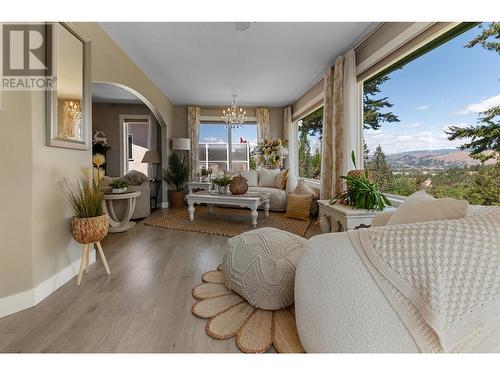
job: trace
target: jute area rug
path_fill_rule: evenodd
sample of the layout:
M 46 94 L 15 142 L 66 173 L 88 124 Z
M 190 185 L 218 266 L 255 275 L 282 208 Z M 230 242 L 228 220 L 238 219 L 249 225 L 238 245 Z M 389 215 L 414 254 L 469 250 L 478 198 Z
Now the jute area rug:
M 169 209 L 168 212 L 160 216 L 156 216 L 146 219 L 145 224 L 147 225 L 169 229 L 204 233 L 229 237 L 233 237 L 249 230 L 254 229 L 251 224 L 250 209 L 230 208 L 214 207 L 214 212 L 211 214 L 206 206 L 196 206 L 194 221 L 191 222 L 188 215 L 187 208 L 175 209 Z M 311 221 L 303 221 L 289 218 L 282 212 L 270 212 L 267 219 L 263 211 L 259 211 L 257 223 L 257 228 L 264 227 L 272 227 L 284 230 L 300 236 L 304 238 Z
M 247 353 L 262 353 L 268 351 L 273 345 L 278 353 L 303 353 L 304 351 L 297 332 L 293 308 L 270 311 L 256 308 L 247 303 L 243 298 L 225 287 L 223 273 L 221 266 L 215 271 L 209 271 L 202 276 L 203 283 L 193 288 L 192 293 L 193 297 L 198 300 L 192 307 L 192 313 L 198 317 L 209 319 L 206 326 L 206 333 L 213 338 L 221 340 L 235 336 L 235 342 L 240 351 Z

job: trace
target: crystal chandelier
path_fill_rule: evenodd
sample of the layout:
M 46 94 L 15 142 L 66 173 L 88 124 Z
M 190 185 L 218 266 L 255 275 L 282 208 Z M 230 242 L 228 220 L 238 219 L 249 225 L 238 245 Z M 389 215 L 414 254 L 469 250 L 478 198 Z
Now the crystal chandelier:
M 221 117 L 226 124 L 227 127 L 236 128 L 240 127 L 245 123 L 246 119 L 246 112 L 242 108 L 237 106 L 236 101 L 237 96 L 233 94 L 233 100 L 230 108 L 224 109 Z

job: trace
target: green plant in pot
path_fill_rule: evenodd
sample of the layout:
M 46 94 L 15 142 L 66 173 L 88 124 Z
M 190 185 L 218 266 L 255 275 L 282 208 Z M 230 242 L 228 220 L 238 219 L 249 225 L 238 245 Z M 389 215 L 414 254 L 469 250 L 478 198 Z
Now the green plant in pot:
M 103 213 L 102 201 L 103 197 L 103 193 L 100 188 L 101 177 L 104 175 L 101 166 L 106 160 L 102 156 L 102 160 L 94 161 L 94 166 L 92 172 L 89 169 L 84 176 L 79 177 L 76 183 L 72 183 L 67 179 L 64 180 L 64 190 L 67 201 L 73 212 L 74 217 L 71 222 L 71 231 L 74 239 L 78 242 L 84 244 L 96 243 L 102 240 L 106 235 L 108 231 L 109 219 L 108 215 Z
M 338 203 L 353 206 L 357 208 L 362 209 L 382 211 L 387 206 L 391 205 L 385 194 L 381 192 L 377 183 L 370 178 L 368 170 L 361 171 L 357 170 L 355 154 L 352 150 L 351 157 L 357 173 L 350 173 L 346 176 L 339 177 L 346 181 L 347 188 L 333 197 L 329 204 L 333 204 Z
M 223 176 L 220 176 L 216 178 L 212 181 L 214 185 L 217 185 L 219 194 L 227 194 L 228 186 L 231 182 L 231 177 L 228 175 L 224 174 Z
M 112 193 L 121 193 L 126 192 L 128 188 L 128 184 L 125 181 L 121 180 L 114 180 L 110 185 L 110 186 L 112 189 Z
M 174 153 L 170 156 L 168 169 L 164 171 L 163 179 L 166 181 L 169 186 L 169 206 L 172 208 L 182 208 L 184 205 L 184 189 L 185 185 L 188 180 L 189 172 L 188 164 L 183 156 L 177 153 Z

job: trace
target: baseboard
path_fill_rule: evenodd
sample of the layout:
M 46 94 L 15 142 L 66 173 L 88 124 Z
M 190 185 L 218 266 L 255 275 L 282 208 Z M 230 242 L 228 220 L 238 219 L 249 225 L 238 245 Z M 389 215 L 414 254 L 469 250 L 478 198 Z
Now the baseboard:
M 6 297 L 0 298 L 0 318 L 34 306 L 39 303 L 79 273 L 80 259 L 78 259 L 51 277 L 43 281 L 35 287 L 29 290 L 25 291 Z M 95 249 L 90 252 L 90 264 L 94 263 L 96 259 Z
M 161 204 L 161 208 L 168 208 L 168 202 L 162 202 Z

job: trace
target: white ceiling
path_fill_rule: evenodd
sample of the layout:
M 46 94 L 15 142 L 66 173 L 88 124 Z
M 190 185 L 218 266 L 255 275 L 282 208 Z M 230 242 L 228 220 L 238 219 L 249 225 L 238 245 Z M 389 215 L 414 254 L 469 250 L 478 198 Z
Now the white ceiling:
M 239 104 L 247 105 L 283 106 L 292 103 L 322 76 L 326 66 L 338 56 L 344 53 L 376 25 L 367 22 L 349 23 L 340 22 L 326 23 L 277 23 L 252 23 L 246 31 L 238 31 L 235 23 L 100 23 L 104 29 L 175 105 L 186 105 L 191 104 L 207 106 L 226 105 L 231 101 L 233 93 L 238 95 Z
M 126 90 L 115 85 L 107 83 L 92 82 L 92 102 L 99 103 L 108 103 L 131 104 L 144 104 L 141 100 L 133 94 Z

